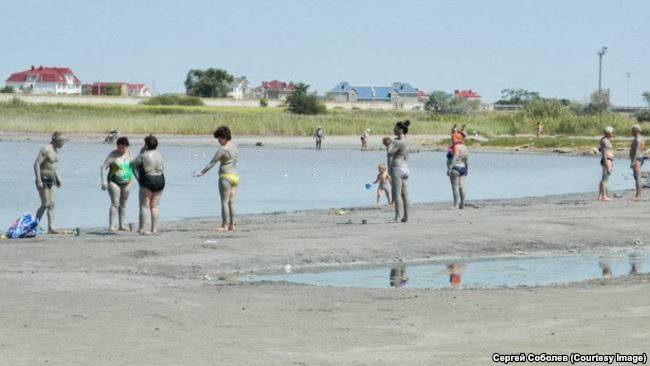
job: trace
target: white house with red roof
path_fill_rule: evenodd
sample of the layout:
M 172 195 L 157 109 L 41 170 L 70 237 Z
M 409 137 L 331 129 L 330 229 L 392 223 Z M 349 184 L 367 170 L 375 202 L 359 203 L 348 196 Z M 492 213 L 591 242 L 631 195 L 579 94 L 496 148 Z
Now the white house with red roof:
M 255 92 L 258 96 L 263 97 L 269 99 L 279 100 L 283 100 L 295 90 L 295 85 L 291 82 L 287 83 L 282 81 L 276 80 L 270 81 L 264 81 L 259 87 L 255 88 Z
M 17 92 L 27 94 L 46 94 L 69 95 L 80 95 L 82 86 L 81 82 L 69 68 L 49 67 L 38 66 L 38 67 L 33 66 L 28 70 L 15 73 L 10 76 L 6 81 L 6 85 L 14 88 Z
M 455 90 L 454 92 L 454 96 L 464 98 L 468 100 L 478 100 L 482 97 L 479 94 L 474 91 L 470 89 L 468 90 Z
M 151 92 L 149 88 L 144 84 L 127 84 L 128 90 L 128 96 L 143 97 L 151 97 Z

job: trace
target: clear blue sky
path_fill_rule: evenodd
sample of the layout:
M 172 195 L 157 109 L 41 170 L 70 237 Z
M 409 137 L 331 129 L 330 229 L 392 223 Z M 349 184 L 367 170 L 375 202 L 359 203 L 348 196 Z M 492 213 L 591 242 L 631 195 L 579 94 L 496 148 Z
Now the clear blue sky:
M 424 91 L 470 88 L 480 92 L 486 101 L 496 101 L 504 88 L 523 88 L 539 92 L 544 96 L 584 100 L 597 88 L 598 58 L 596 51 L 603 46 L 610 48 L 604 58 L 603 86 L 611 89 L 613 103 L 620 105 L 642 105 L 641 92 L 650 89 L 650 1 L 644 0 L 443 0 L 392 1 L 376 0 L 239 0 L 235 1 L 199 0 L 113 0 L 109 1 L 81 0 L 1 0 L 0 17 L 4 32 L 0 70 L 3 80 L 13 72 L 26 69 L 31 65 L 71 67 L 83 82 L 103 81 L 154 82 L 157 92 L 182 92 L 186 72 L 192 68 L 218 67 L 238 76 L 245 75 L 254 84 L 273 79 L 304 81 L 322 94 L 343 79 L 353 84 L 378 85 L 398 81 L 408 82 Z

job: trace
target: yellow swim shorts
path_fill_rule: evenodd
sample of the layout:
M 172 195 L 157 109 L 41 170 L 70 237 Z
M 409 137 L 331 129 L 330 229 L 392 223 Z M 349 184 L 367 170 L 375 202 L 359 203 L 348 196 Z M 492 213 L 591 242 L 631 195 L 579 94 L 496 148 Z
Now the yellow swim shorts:
M 234 187 L 238 186 L 240 181 L 240 177 L 236 174 L 228 173 L 230 174 L 221 174 L 220 177 L 228 181 L 232 187 Z

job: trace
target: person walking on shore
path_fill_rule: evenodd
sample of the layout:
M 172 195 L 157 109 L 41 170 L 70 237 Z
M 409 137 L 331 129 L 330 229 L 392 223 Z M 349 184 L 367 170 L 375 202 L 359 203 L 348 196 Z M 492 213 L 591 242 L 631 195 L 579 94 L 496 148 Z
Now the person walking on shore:
M 369 129 L 365 129 L 360 138 L 361 140 L 361 150 L 364 151 L 368 149 L 369 135 L 371 130 Z
M 371 184 L 378 184 L 376 195 L 376 207 L 379 208 L 382 194 L 386 194 L 385 195 L 387 199 L 387 204 L 390 205 L 392 204 L 391 193 L 391 180 L 390 176 L 387 172 L 387 168 L 385 164 L 381 163 L 378 166 L 378 174 L 375 181 Z
M 194 176 L 201 177 L 218 163 L 220 163 L 219 172 L 219 192 L 221 200 L 221 206 L 222 224 L 216 231 L 235 231 L 235 198 L 240 179 L 237 170 L 237 163 L 239 154 L 237 146 L 231 141 L 232 137 L 231 131 L 228 126 L 221 126 L 215 130 L 213 135 L 218 141 L 221 146 L 214 156 L 212 160 L 200 171 L 195 172 Z
M 645 142 L 641 134 L 641 127 L 638 125 L 633 125 L 631 133 L 633 138 L 629 154 L 631 162 L 631 167 L 635 183 L 636 192 L 634 198 L 635 201 L 640 201 L 642 193 L 641 168 L 645 160 L 643 155 L 645 148 Z
M 611 140 L 614 134 L 614 130 L 610 125 L 604 129 L 604 136 L 600 140 L 600 144 L 599 148 L 601 155 L 600 163 L 602 168 L 602 175 L 599 187 L 599 192 L 597 200 L 602 201 L 608 201 L 612 200 L 608 197 L 607 184 L 608 180 L 613 171 L 613 160 L 614 154 L 613 147 Z
M 159 206 L 163 190 L 165 186 L 164 165 L 162 155 L 156 150 L 158 146 L 158 141 L 155 136 L 150 135 L 144 138 L 145 146 L 143 150 L 130 164 L 131 168 L 137 173 L 140 187 L 139 196 L 140 209 L 139 212 L 139 227 L 138 232 L 143 235 L 158 233 Z M 150 232 L 145 231 L 148 210 L 151 217 L 151 228 Z
M 395 124 L 394 131 L 396 138 L 390 146 L 388 153 L 390 157 L 391 167 L 391 179 L 393 183 L 393 202 L 395 206 L 395 222 L 401 222 L 406 223 L 408 219 L 409 198 L 408 179 L 410 175 L 410 171 L 407 162 L 409 154 L 409 145 L 406 137 L 411 122 L 407 120 L 403 122 L 399 121 Z
M 56 189 L 61 187 L 62 183 L 58 173 L 58 150 L 64 145 L 67 140 L 62 133 L 57 131 L 52 134 L 50 143 L 44 146 L 39 152 L 33 166 L 34 170 L 36 187 L 40 198 L 41 203 L 36 215 L 36 219 L 40 222 L 45 211 L 47 211 L 48 223 L 47 234 L 57 234 L 60 232 L 54 227 L 55 214 L 54 210 L 55 206 L 54 198 Z
M 313 137 L 315 140 L 316 144 L 316 148 L 317 150 L 321 150 L 321 147 L 322 141 L 324 138 L 324 133 L 323 129 L 319 126 L 316 130 L 313 136 Z
M 452 157 L 447 160 L 447 174 L 450 179 L 452 190 L 454 203 L 453 207 L 461 209 L 465 208 L 465 199 L 464 180 L 468 173 L 468 150 L 464 143 L 454 144 L 452 150 Z
M 100 168 L 101 186 L 101 190 L 108 190 L 109 196 L 111 203 L 109 211 L 109 221 L 108 230 L 115 233 L 114 221 L 116 212 L 118 216 L 118 229 L 121 231 L 130 231 L 125 222 L 125 213 L 126 205 L 132 185 L 133 171 L 130 165 L 132 156 L 128 148 L 130 145 L 127 137 L 123 136 L 117 139 L 116 144 L 116 149 L 109 154 Z M 108 174 L 104 175 L 107 170 Z

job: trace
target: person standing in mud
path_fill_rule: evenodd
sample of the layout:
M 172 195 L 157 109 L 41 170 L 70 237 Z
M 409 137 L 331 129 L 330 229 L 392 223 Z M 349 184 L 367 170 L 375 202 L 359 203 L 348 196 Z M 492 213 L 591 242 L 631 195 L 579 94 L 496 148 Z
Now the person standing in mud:
M 393 183 L 393 202 L 395 206 L 395 222 L 401 222 L 406 223 L 408 219 L 409 198 L 408 179 L 410 175 L 410 171 L 407 162 L 409 154 L 409 145 L 406 137 L 411 122 L 407 120 L 403 122 L 399 121 L 395 124 L 394 131 L 396 138 L 390 146 L 389 149 L 391 179 Z
M 194 173 L 194 177 L 201 177 L 218 163 L 220 163 L 219 172 L 219 192 L 221 200 L 221 206 L 222 224 L 216 231 L 235 231 L 235 198 L 240 179 L 237 171 L 238 151 L 237 146 L 231 141 L 232 137 L 230 128 L 227 126 L 221 126 L 215 130 L 213 134 L 221 146 L 212 159 L 202 170 Z
M 607 182 L 613 171 L 613 161 L 614 153 L 613 146 L 611 142 L 614 132 L 614 130 L 610 125 L 604 129 L 604 135 L 601 139 L 599 148 L 601 155 L 600 164 L 602 168 L 602 175 L 599 187 L 599 192 L 597 200 L 602 201 L 608 201 L 612 200 L 608 197 Z
M 324 132 L 320 125 L 316 130 L 313 136 L 313 137 L 315 140 L 316 144 L 316 148 L 317 150 L 321 150 L 321 147 L 322 141 L 324 138 Z
M 165 184 L 164 165 L 162 155 L 156 150 L 158 146 L 158 141 L 155 136 L 150 135 L 144 138 L 145 146 L 139 156 L 134 159 L 130 164 L 131 168 L 138 173 L 138 179 L 140 187 L 139 196 L 140 209 L 139 214 L 139 228 L 138 232 L 143 235 L 158 233 L 158 222 L 160 201 Z M 151 232 L 145 231 L 146 218 L 148 210 L 151 216 Z
M 645 160 L 643 153 L 645 149 L 645 142 L 641 134 L 641 127 L 635 124 L 632 128 L 631 133 L 633 137 L 632 143 L 630 149 L 629 155 L 631 162 L 631 166 L 635 183 L 636 192 L 634 198 L 637 202 L 641 200 L 642 189 L 641 174 L 641 168 Z
M 365 129 L 360 138 L 361 140 L 361 150 L 364 151 L 368 149 L 369 135 L 371 130 L 369 129 Z
M 117 139 L 116 144 L 116 149 L 109 154 L 100 168 L 101 186 L 101 190 L 108 191 L 111 202 L 109 210 L 109 220 L 108 231 L 115 232 L 116 230 L 125 231 L 130 231 L 125 222 L 125 210 L 133 180 L 133 171 L 130 165 L 132 156 L 128 148 L 130 144 L 127 137 L 123 136 Z M 118 218 L 118 229 L 114 227 L 114 219 L 117 212 Z M 109 174 L 105 174 L 107 170 Z
M 468 173 L 468 150 L 464 143 L 463 143 L 453 145 L 452 152 L 452 157 L 448 159 L 447 170 L 447 174 L 450 179 L 452 190 L 454 203 L 453 207 L 461 209 L 465 208 L 465 201 L 464 180 Z
M 54 225 L 55 214 L 54 212 L 55 204 L 54 200 L 55 196 L 55 190 L 61 187 L 62 183 L 58 173 L 58 150 L 64 145 L 67 140 L 62 133 L 57 131 L 53 133 L 50 143 L 44 146 L 39 152 L 33 166 L 34 168 L 36 187 L 40 198 L 41 204 L 36 214 L 36 219 L 40 222 L 45 211 L 47 211 L 48 223 L 47 234 L 58 234 L 59 232 Z

